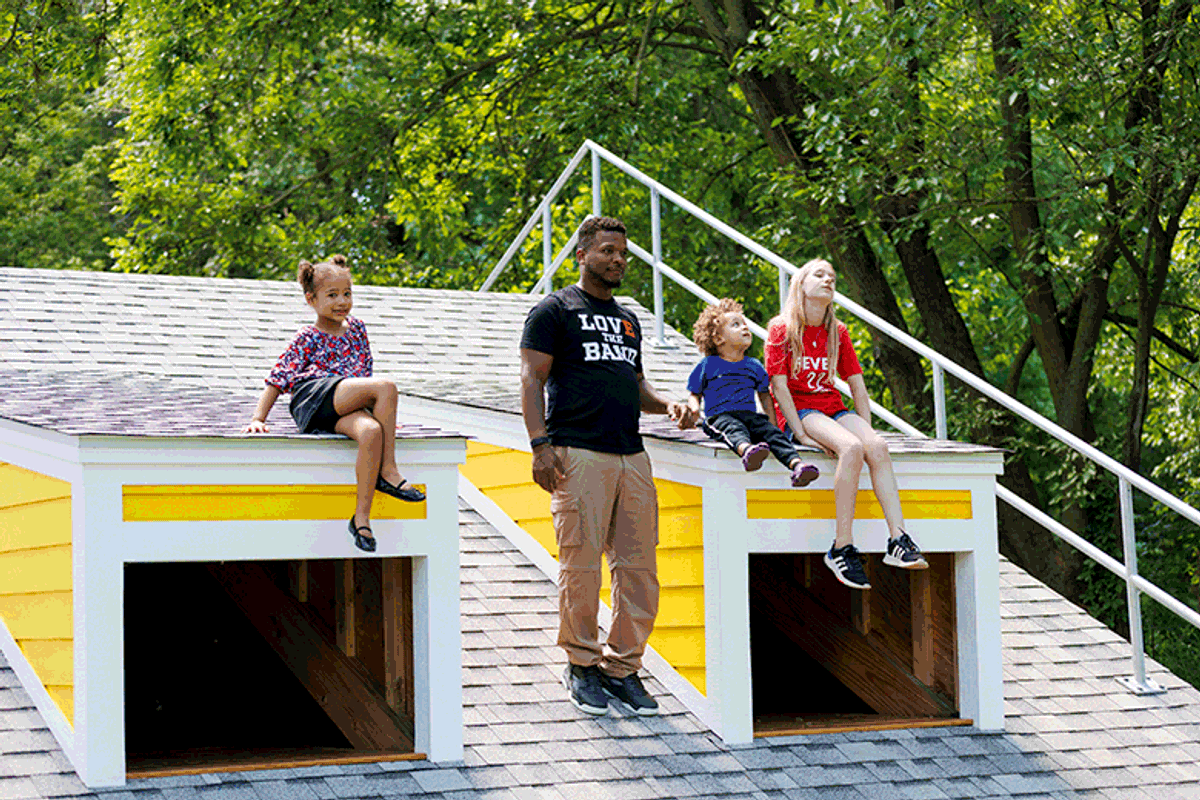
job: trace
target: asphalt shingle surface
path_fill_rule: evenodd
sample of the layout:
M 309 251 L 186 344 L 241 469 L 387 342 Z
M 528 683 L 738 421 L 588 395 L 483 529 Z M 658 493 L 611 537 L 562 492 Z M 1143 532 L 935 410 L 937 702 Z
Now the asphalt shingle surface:
M 19 388 L 45 407 L 54 382 L 83 402 L 70 412 L 34 407 L 10 390 L 0 397 L 0 416 L 76 434 L 176 435 L 235 436 L 248 419 L 265 377 L 298 329 L 313 322 L 313 314 L 294 282 L 8 268 L 0 268 L 0 377 L 30 376 Z M 394 380 L 403 395 L 514 414 L 519 414 L 519 340 L 526 315 L 541 296 L 357 285 L 354 314 L 366 323 L 377 374 Z M 638 316 L 644 333 L 644 365 L 648 379 L 667 396 L 686 397 L 686 380 L 699 356 L 689 339 L 668 327 L 663 343 L 655 339 L 653 315 L 629 298 L 617 298 Z M 642 432 L 656 438 L 688 441 L 707 449 L 723 448 L 696 430 L 680 432 L 665 417 L 645 415 Z M 962 452 L 992 450 L 972 444 L 894 437 L 891 446 L 898 452 Z M 136 419 L 120 430 L 112 418 L 124 421 L 133 415 L 120 393 L 128 391 L 145 407 L 185 411 L 166 422 Z M 274 435 L 296 435 L 283 398 L 268 417 Z

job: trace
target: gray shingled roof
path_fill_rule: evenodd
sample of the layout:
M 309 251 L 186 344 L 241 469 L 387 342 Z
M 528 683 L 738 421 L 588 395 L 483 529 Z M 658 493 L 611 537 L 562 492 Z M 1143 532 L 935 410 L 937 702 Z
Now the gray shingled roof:
M 297 329 L 312 322 L 312 314 L 295 282 L 264 281 L 10 268 L 0 268 L 0 355 L 4 368 L 23 374 L 75 372 L 134 373 L 153 377 L 130 385 L 149 407 L 194 407 L 200 392 L 181 388 L 190 384 L 217 393 L 211 412 L 181 418 L 170 427 L 173 435 L 226 435 L 244 425 L 268 372 Z M 406 395 L 496 411 L 519 414 L 519 340 L 525 316 L 541 296 L 416 289 L 356 285 L 354 314 L 366 322 L 377 374 L 392 378 Z M 655 341 L 653 316 L 630 298 L 617 299 L 639 316 L 645 336 L 644 363 L 648 379 L 668 396 L 686 397 L 686 380 L 698 356 L 689 339 L 668 327 L 664 346 Z M 70 422 L 73 433 L 111 433 L 104 394 L 92 395 Z M 721 448 L 698 431 L 680 432 L 663 417 L 644 416 L 643 432 L 657 438 L 688 441 L 707 448 Z M 893 444 L 899 451 L 980 451 L 992 449 L 970 444 L 896 437 Z M 288 435 L 296 433 L 282 401 L 269 416 L 273 434 Z M 0 396 L 0 416 L 26 421 L 27 403 Z M 88 375 L 63 384 L 82 388 Z M 197 429 L 187 430 L 187 420 L 195 418 Z M 140 430 L 154 432 L 152 422 Z
M 663 705 L 660 718 L 588 717 L 567 704 L 558 678 L 563 659 L 555 644 L 556 604 L 554 584 L 473 510 L 460 511 L 465 758 L 461 765 L 403 762 L 211 774 L 132 780 L 124 790 L 87 793 L 10 668 L 0 660 L 0 799 L 25 800 L 80 795 L 116 800 L 321 800 L 408 797 L 495 800 L 626 800 L 697 797 L 797 800 L 868 800 L 970 798 L 1025 798 L 1029 800 L 1197 800 L 1200 790 L 1200 693 L 1151 662 L 1152 678 L 1170 689 L 1166 695 L 1136 698 L 1113 680 L 1129 670 L 1129 644 L 1015 566 L 1002 561 L 1002 624 L 1005 663 L 1006 733 L 995 734 L 957 727 L 770 738 L 730 750 L 652 678 L 646 683 Z
M 443 798 L 607 798 L 702 797 L 861 800 L 868 798 L 1104 798 L 1108 800 L 1200 800 L 1200 692 L 1150 661 L 1152 679 L 1170 689 L 1166 695 L 1136 698 L 1113 680 L 1130 672 L 1129 644 L 1018 568 L 1002 561 L 1001 602 L 1007 733 L 988 735 L 966 727 L 771 738 L 737 750 L 725 747 L 651 677 L 665 712 L 659 719 L 585 717 L 566 702 L 557 677 L 564 659 L 554 644 L 556 612 L 553 583 L 472 510 L 461 512 L 465 761 L 460 766 L 407 762 L 133 780 L 125 790 L 98 795 L 126 800 L 418 797 Z M 50 410 L 47 383 L 60 381 L 84 403 L 87 386 L 113 387 L 151 405 L 174 398 L 190 421 L 160 435 L 218 435 L 230 419 L 240 425 L 271 363 L 310 314 L 293 284 L 0 268 L 0 348 L 6 391 L 0 397 L 0 415 L 72 433 L 113 432 L 101 425 L 104 408 L 69 419 Z M 357 314 L 369 323 L 379 373 L 394 377 L 407 394 L 509 412 L 516 411 L 517 355 L 514 336 L 535 297 L 357 286 Z M 0 800 L 88 795 L 9 667 L 0 661 Z M 647 375 L 661 388 L 682 387 L 695 354 L 683 337 L 671 331 L 672 350 L 647 344 Z M 270 419 L 278 432 L 291 426 L 286 411 L 278 408 Z M 903 446 L 922 449 L 954 446 L 908 440 Z M 653 330 L 646 312 L 636 307 L 647 331 Z

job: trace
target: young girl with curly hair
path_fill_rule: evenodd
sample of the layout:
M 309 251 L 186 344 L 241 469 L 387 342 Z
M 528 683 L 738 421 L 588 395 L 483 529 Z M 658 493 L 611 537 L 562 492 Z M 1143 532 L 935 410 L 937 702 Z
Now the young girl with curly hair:
M 395 439 L 398 393 L 393 382 L 372 376 L 373 360 L 364 324 L 349 313 L 353 305 L 351 274 L 344 257 L 336 254 L 323 263 L 300 262 L 297 277 L 308 303 L 316 313 L 316 322 L 301 329 L 271 371 L 250 423 L 243 430 L 249 433 L 269 432 L 266 419 L 279 395 L 291 393 L 289 410 L 302 433 L 330 432 L 342 434 L 358 442 L 356 510 L 348 522 L 349 531 L 359 549 L 372 553 L 377 545 L 370 526 L 370 513 L 375 490 L 409 502 L 422 502 L 426 495 L 403 478 L 395 463 Z

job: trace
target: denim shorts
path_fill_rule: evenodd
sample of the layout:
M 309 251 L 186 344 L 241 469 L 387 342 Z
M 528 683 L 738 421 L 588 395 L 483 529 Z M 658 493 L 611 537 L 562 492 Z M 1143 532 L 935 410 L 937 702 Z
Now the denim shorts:
M 815 409 L 797 409 L 798 419 L 802 420 L 807 416 L 811 414 L 816 414 L 825 413 Z M 842 409 L 829 416 L 835 420 L 839 419 L 843 416 L 854 412 L 846 409 Z

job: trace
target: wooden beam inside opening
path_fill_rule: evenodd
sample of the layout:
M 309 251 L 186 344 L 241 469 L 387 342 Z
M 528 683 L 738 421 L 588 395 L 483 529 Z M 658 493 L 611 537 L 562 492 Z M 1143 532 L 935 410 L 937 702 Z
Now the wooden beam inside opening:
M 207 565 L 210 572 L 356 750 L 414 750 L 413 716 L 396 713 L 362 664 L 342 653 L 333 641 L 327 626 L 309 605 L 300 603 L 276 585 L 262 566 L 247 561 Z
M 357 611 L 359 595 L 355 578 L 355 560 L 351 559 L 337 560 L 334 565 L 335 585 L 336 634 L 339 649 L 349 657 L 357 657 L 358 616 Z
M 384 634 L 384 662 L 386 696 L 389 706 L 401 715 L 410 716 L 414 713 L 413 658 L 411 647 L 413 639 L 411 557 L 384 559 L 382 565 L 382 598 Z
M 910 585 L 912 632 L 912 666 L 914 677 L 927 685 L 934 685 L 934 642 L 933 627 L 934 623 L 932 589 L 929 569 L 910 571 Z
M 288 572 L 290 593 L 297 600 L 302 603 L 308 602 L 309 596 L 309 578 L 308 561 L 302 559 L 288 562 Z
M 794 582 L 792 569 L 782 570 L 768 559 L 752 557 L 750 563 L 751 613 L 763 615 L 781 634 L 788 637 L 880 715 L 900 717 L 955 717 L 958 710 L 911 674 L 907 654 L 893 654 L 869 637 L 859 633 L 848 619 L 844 605 L 835 613 Z
M 870 590 L 862 590 L 852 589 L 850 593 L 851 611 L 851 616 L 855 630 L 864 636 L 870 635 L 871 630 L 871 605 L 875 594 Z M 872 572 L 870 557 L 863 553 L 862 560 L 864 571 L 870 584 Z

